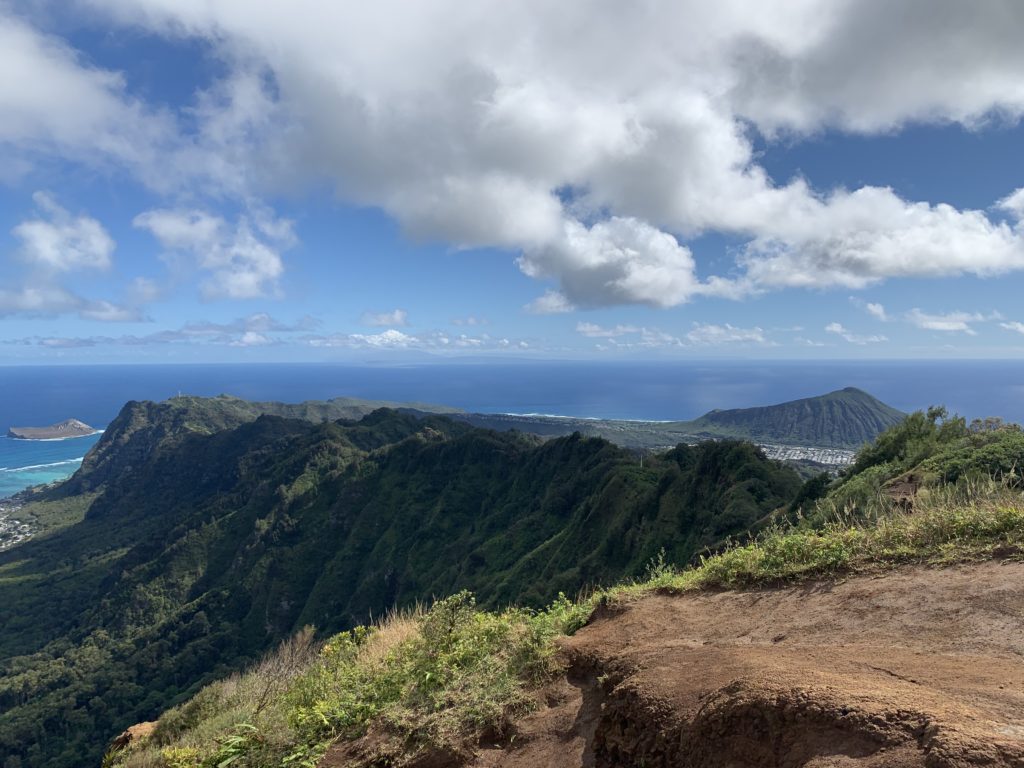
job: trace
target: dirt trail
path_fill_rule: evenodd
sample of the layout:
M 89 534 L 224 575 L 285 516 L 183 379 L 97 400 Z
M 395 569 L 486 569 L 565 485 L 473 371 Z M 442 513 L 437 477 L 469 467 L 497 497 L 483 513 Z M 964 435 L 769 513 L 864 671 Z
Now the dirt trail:
M 470 764 L 478 768 L 676 767 L 879 768 L 998 766 L 1024 767 L 1024 563 L 992 563 L 945 569 L 909 568 L 880 575 L 788 588 L 644 598 L 624 607 L 607 611 L 563 645 L 569 668 L 567 678 L 545 691 L 545 707 L 521 722 L 511 748 L 480 749 Z

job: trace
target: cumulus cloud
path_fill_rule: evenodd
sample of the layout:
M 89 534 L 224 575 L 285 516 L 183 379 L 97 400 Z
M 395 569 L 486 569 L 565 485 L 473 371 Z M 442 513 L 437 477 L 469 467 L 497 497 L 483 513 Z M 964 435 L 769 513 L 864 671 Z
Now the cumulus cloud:
M 977 335 L 975 331 L 970 324 L 983 321 L 987 318 L 981 314 L 956 311 L 944 314 L 928 314 L 918 308 L 914 308 L 906 314 L 906 319 L 915 326 L 922 329 L 946 332 L 961 332 L 971 335 Z
M 1024 323 L 1017 321 L 1010 321 L 1006 322 L 1001 322 L 1000 325 L 1003 328 L 1007 330 L 1013 331 L 1017 333 L 1024 334 Z
M 57 154 L 90 165 L 107 158 L 130 168 L 155 183 L 158 179 L 158 160 L 168 147 L 182 145 L 173 121 L 161 110 L 150 108 L 127 95 L 122 75 L 88 65 L 65 41 L 42 33 L 12 13 L 6 5 L 0 7 L 0 69 L 7 74 L 0 83 L 0 151 L 7 155 L 18 152 L 17 157 L 27 164 L 40 155 Z M 164 176 L 174 167 L 163 169 Z
M 81 305 L 82 300 L 78 297 L 60 287 L 54 286 L 42 286 L 17 289 L 0 288 L 0 316 L 21 313 L 32 315 L 52 315 L 75 312 Z
M 14 289 L 0 288 L 0 317 L 19 314 L 34 317 L 49 317 L 67 314 L 74 314 L 85 320 L 92 320 L 106 322 L 141 322 L 147 319 L 139 306 L 117 304 L 104 300 L 92 300 L 84 298 L 71 291 L 52 283 L 44 282 L 37 285 L 29 285 Z
M 767 340 L 763 331 L 760 327 L 747 328 L 747 329 L 735 327 L 727 323 L 723 325 L 695 323 L 693 329 L 686 334 L 686 339 L 695 344 L 704 345 L 710 345 L 742 343 L 766 344 Z
M 577 332 L 588 338 L 600 339 L 617 348 L 623 349 L 632 347 L 651 348 L 699 346 L 712 346 L 741 343 L 756 344 L 770 344 L 764 330 L 758 327 L 748 328 L 736 327 L 728 323 L 723 324 L 703 323 L 695 322 L 690 330 L 681 337 L 656 328 L 640 327 L 620 324 L 613 327 L 605 327 L 589 322 L 579 322 L 576 327 Z M 624 337 L 635 337 L 626 341 L 620 340 Z
M 229 343 L 231 346 L 244 347 L 265 346 L 270 345 L 275 343 L 272 339 L 265 335 L 254 331 L 246 331 L 241 337 Z
M 0 317 L 19 314 L 42 318 L 75 313 L 80 319 L 107 322 L 138 322 L 146 320 L 143 307 L 153 297 L 144 295 L 148 282 L 136 280 L 131 283 L 125 299 L 119 303 L 104 299 L 89 299 L 65 286 L 73 274 L 82 271 L 107 271 L 111 266 L 115 243 L 100 222 L 85 214 L 73 215 L 63 208 L 48 194 L 38 191 L 33 197 L 40 214 L 38 218 L 23 221 L 13 228 L 12 234 L 22 242 L 17 254 L 25 265 L 25 273 L 12 286 L 0 288 Z
M 828 346 L 823 342 L 817 341 L 805 338 L 806 337 L 796 337 L 793 341 L 797 344 L 801 346 L 818 348 Z
M 371 312 L 367 312 L 363 314 L 360 321 L 362 325 L 373 327 L 405 327 L 409 325 L 407 311 L 402 309 L 396 309 L 392 311 L 377 313 Z
M 567 313 L 573 311 L 576 307 L 561 293 L 556 291 L 548 290 L 544 294 L 527 304 L 524 308 L 529 313 L 542 315 Z
M 825 327 L 825 331 L 839 336 L 849 343 L 857 345 L 864 345 L 889 341 L 885 335 L 862 335 L 853 333 L 837 322 L 832 322 Z
M 997 207 L 1003 210 L 1019 220 L 1024 220 L 1024 187 L 1018 189 L 998 202 Z
M 530 277 L 558 279 L 561 295 L 571 305 L 586 307 L 637 303 L 660 307 L 673 306 L 687 301 L 696 294 L 715 292 L 713 287 L 701 284 L 697 277 L 692 253 L 672 236 L 634 218 L 615 217 L 588 227 L 574 221 L 566 223 L 561 236 L 541 246 L 527 248 L 519 260 L 521 270 Z
M 884 306 L 878 303 L 868 303 L 864 306 L 867 312 L 878 319 L 884 321 L 889 320 Z
M 323 335 L 310 335 L 301 339 L 303 343 L 315 348 L 326 349 L 370 350 L 415 350 L 440 354 L 464 352 L 473 350 L 481 352 L 520 351 L 530 348 L 529 341 L 521 339 L 496 338 L 486 334 L 476 336 L 465 334 L 454 335 L 439 331 L 410 334 L 392 328 L 376 334 L 338 333 Z
M 287 7 L 241 0 L 78 0 L 122 25 L 139 25 L 159 35 L 201 39 L 214 48 L 229 73 L 201 93 L 189 129 L 126 98 L 119 76 L 84 65 L 68 48 L 13 21 L 5 39 L 10 71 L 43 71 L 49 85 L 37 96 L 18 77 L 2 87 L 7 141 L 40 143 L 81 153 L 91 140 L 157 185 L 161 164 L 177 185 L 202 184 L 238 196 L 325 182 L 348 202 L 382 207 L 412 235 L 461 247 L 494 246 L 516 252 L 523 272 L 558 286 L 528 306 L 539 313 L 620 304 L 671 307 L 705 295 L 732 296 L 795 287 L 863 287 L 895 277 L 988 276 L 1024 269 L 1020 190 L 999 201 L 1010 222 L 935 201 L 906 200 L 889 188 L 813 189 L 805 180 L 772 179 L 759 162 L 752 137 L 798 139 L 827 129 L 886 134 L 911 123 L 958 123 L 971 128 L 1024 116 L 1024 10 L 1013 4 L 920 0 L 894 4 L 802 0 L 780 9 L 737 0 L 610 5 L 593 0 L 570 4 L 477 2 L 338 4 L 298 0 Z M 282 268 L 274 250 L 210 265 L 209 295 L 250 296 L 270 291 Z M 704 232 L 722 232 L 743 241 L 735 270 L 704 276 L 686 243 Z
M 268 212 L 262 210 L 241 216 L 233 226 L 221 217 L 198 209 L 154 209 L 136 216 L 133 223 L 136 227 L 148 230 L 169 253 L 187 254 L 193 257 L 197 266 L 210 274 L 200 285 L 204 298 L 249 299 L 276 293 L 278 280 L 285 270 L 279 251 L 295 243 L 291 222 L 275 218 Z
M 635 326 L 621 324 L 611 328 L 605 328 L 599 325 L 588 322 L 578 322 L 576 328 L 578 333 L 589 338 L 614 338 L 629 334 L 639 333 L 641 329 Z
M 32 197 L 43 216 L 22 222 L 11 231 L 22 243 L 21 256 L 28 263 L 48 271 L 64 272 L 82 269 L 108 269 L 111 265 L 111 257 L 116 244 L 97 219 L 85 215 L 73 216 L 63 208 L 49 195 L 43 192 L 36 192 Z
M 879 303 L 867 302 L 860 298 L 855 296 L 851 296 L 850 300 L 853 305 L 864 310 L 873 317 L 881 321 L 886 322 L 890 319 L 884 306 Z

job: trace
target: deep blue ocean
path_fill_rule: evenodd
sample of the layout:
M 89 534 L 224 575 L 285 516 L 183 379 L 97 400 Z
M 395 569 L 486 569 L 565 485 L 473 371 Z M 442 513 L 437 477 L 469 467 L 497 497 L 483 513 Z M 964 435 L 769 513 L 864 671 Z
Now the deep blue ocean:
M 225 393 L 249 399 L 296 401 L 344 396 L 444 404 L 480 412 L 538 413 L 592 417 L 656 420 L 691 419 L 709 410 L 770 404 L 856 385 L 904 412 L 939 403 L 969 418 L 993 415 L 1024 423 L 1024 361 L 983 361 L 667 362 L 659 363 L 525 362 L 424 363 L 402 366 L 311 364 L 0 367 L 0 435 L 10 426 L 48 425 L 73 416 L 101 429 L 111 421 L 125 402 L 132 399 L 163 399 L 181 393 L 207 396 Z M 71 474 L 95 437 L 50 442 L 32 442 L 0 438 L 0 496 Z

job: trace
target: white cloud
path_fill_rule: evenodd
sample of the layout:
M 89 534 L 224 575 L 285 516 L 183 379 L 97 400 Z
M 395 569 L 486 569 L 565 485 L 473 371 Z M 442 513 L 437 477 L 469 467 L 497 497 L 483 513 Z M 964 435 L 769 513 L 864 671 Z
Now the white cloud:
M 586 337 L 606 340 L 609 344 L 621 349 L 633 347 L 653 348 L 666 347 L 711 346 L 740 343 L 769 344 L 764 330 L 758 327 L 748 328 L 736 327 L 730 324 L 693 323 L 692 328 L 682 338 L 656 328 L 640 327 L 622 324 L 608 328 L 590 322 L 579 322 L 576 327 L 577 332 Z M 638 336 L 634 341 L 617 341 L 624 336 Z
M 741 261 L 746 268 L 742 281 L 753 289 L 764 288 L 841 286 L 860 289 L 893 277 L 939 277 L 969 274 L 986 277 L 1024 268 L 1024 236 L 1020 230 L 990 220 L 980 211 L 960 211 L 946 204 L 912 203 L 901 199 L 890 189 L 865 187 L 853 192 L 838 191 L 823 201 L 811 198 L 795 202 L 795 208 L 759 225 L 757 236 L 747 245 Z
M 11 231 L 22 242 L 21 255 L 24 260 L 33 265 L 49 271 L 64 272 L 82 269 L 108 269 L 111 265 L 111 256 L 116 244 L 98 220 L 84 215 L 74 216 L 58 205 L 50 195 L 36 191 L 33 198 L 43 217 L 22 222 Z
M 885 342 L 889 340 L 883 335 L 860 335 L 851 332 L 838 322 L 832 322 L 825 327 L 825 331 L 839 336 L 851 344 L 862 345 Z
M 997 207 L 1009 213 L 1018 220 L 1024 220 L 1024 187 L 1018 189 L 998 202 Z
M 285 270 L 279 250 L 292 246 L 295 240 L 290 221 L 275 218 L 267 211 L 257 210 L 246 216 L 241 216 L 233 227 L 221 217 L 201 210 L 169 209 L 156 209 L 138 215 L 133 222 L 135 226 L 150 231 L 165 249 L 173 253 L 190 253 L 199 268 L 210 273 L 200 286 L 205 298 L 248 299 L 276 293 L 278 280 Z
M 672 236 L 634 218 L 613 217 L 588 228 L 576 221 L 567 222 L 561 236 L 541 246 L 527 248 L 519 260 L 520 268 L 530 277 L 558 279 L 561 295 L 574 306 L 597 306 L 638 303 L 662 307 L 673 306 L 687 301 L 695 294 L 713 292 L 711 288 L 701 285 L 695 274 L 695 263 L 691 252 Z
M 0 81 L 0 153 L 6 145 L 5 157 L 13 152 L 21 153 L 5 159 L 5 163 L 18 159 L 29 164 L 38 155 L 55 154 L 88 164 L 108 159 L 129 167 L 156 183 L 161 157 L 168 146 L 179 142 L 173 121 L 162 111 L 149 108 L 126 95 L 124 79 L 117 73 L 90 66 L 62 40 L 41 33 L 11 13 L 5 5 L 0 7 L 0 70 L 6 74 Z M 174 171 L 172 163 L 162 168 L 164 175 Z
M 597 324 L 586 322 L 578 322 L 576 328 L 577 332 L 589 338 L 614 338 L 629 334 L 639 333 L 641 329 L 634 326 L 620 324 L 612 328 L 605 328 Z
M 265 335 L 254 331 L 246 331 L 240 338 L 229 343 L 233 346 L 245 347 L 266 346 L 275 343 L 272 339 Z
M 970 313 L 957 311 L 944 314 L 929 314 L 922 311 L 918 308 L 914 308 L 906 314 L 907 320 L 918 328 L 929 330 L 948 332 L 961 332 L 971 335 L 976 335 L 976 331 L 971 327 L 971 323 L 980 322 L 986 319 L 983 315 L 976 313 Z
M 105 322 L 140 322 L 146 320 L 142 307 L 149 299 L 138 290 L 146 286 L 145 282 L 134 281 L 127 292 L 126 300 L 122 303 L 84 297 L 61 283 L 71 280 L 70 273 L 88 270 L 106 271 L 111 267 L 115 243 L 99 221 L 86 215 L 72 215 L 46 193 L 36 192 L 33 197 L 40 214 L 38 218 L 23 221 L 12 229 L 12 234 L 22 242 L 17 254 L 27 267 L 27 274 L 20 279 L 21 285 L 0 288 L 0 316 L 19 314 L 39 317 L 75 314 L 82 319 Z
M 705 345 L 710 345 L 742 343 L 766 344 L 767 340 L 762 329 L 758 327 L 748 328 L 747 329 L 735 327 L 727 323 L 723 325 L 695 323 L 693 329 L 686 334 L 687 340 L 694 344 Z
M 324 349 L 385 350 L 415 350 L 442 354 L 462 352 L 472 350 L 484 352 L 523 350 L 531 347 L 526 340 L 512 340 L 505 338 L 495 338 L 487 334 L 476 336 L 465 334 L 454 336 L 438 331 L 410 334 L 394 329 L 389 329 L 376 334 L 340 333 L 324 335 L 309 335 L 300 340 L 311 347 Z
M 37 317 L 48 317 L 67 314 L 77 314 L 81 319 L 109 322 L 141 322 L 146 320 L 141 308 L 133 305 L 120 305 L 104 300 L 89 300 L 52 283 L 43 282 L 37 285 L 31 285 L 13 289 L 0 288 L 0 317 L 18 314 Z
M 884 306 L 879 303 L 866 302 L 860 298 L 851 296 L 850 301 L 856 306 L 863 309 L 869 314 L 879 320 L 885 322 L 889 320 L 889 317 Z
M 802 346 L 819 348 L 827 346 L 825 343 L 805 338 L 806 337 L 798 337 L 794 338 L 794 343 Z
M 76 312 L 81 305 L 81 299 L 60 287 L 54 286 L 42 286 L 40 287 L 27 287 L 15 290 L 0 288 L 0 316 L 21 313 L 32 315 L 52 315 Z
M 119 305 L 103 300 L 89 302 L 85 302 L 78 308 L 78 313 L 82 318 L 107 322 L 137 322 L 143 319 L 141 312 L 137 307 Z
M 1022 334 L 1024 334 L 1024 323 L 1017 321 L 1009 321 L 1000 323 L 1000 325 L 1002 328 Z
M 376 348 L 393 348 L 405 349 L 415 345 L 415 338 L 400 331 L 394 329 L 390 329 L 373 335 L 353 334 L 348 338 L 356 345 L 363 345 Z
M 371 312 L 367 312 L 363 314 L 360 321 L 362 325 L 374 327 L 405 327 L 409 325 L 407 311 L 402 309 L 396 309 L 390 312 L 375 313 Z
M 185 121 L 132 102 L 118 75 L 87 66 L 64 45 L 4 18 L 3 72 L 33 72 L 0 87 L 1 140 L 83 156 L 94 145 L 153 184 L 245 197 L 327 182 L 348 202 L 382 207 L 417 238 L 438 239 L 459 247 L 494 246 L 519 252 L 522 271 L 558 285 L 530 306 L 540 313 L 627 303 L 670 307 L 704 295 L 729 296 L 794 287 L 863 287 L 894 277 L 989 276 L 1024 269 L 1023 227 L 934 201 L 907 201 L 888 188 L 813 189 L 803 180 L 771 179 L 759 162 L 751 137 L 798 139 L 827 129 L 886 134 L 909 124 L 957 122 L 969 128 L 1024 116 L 1024 8 L 1004 3 L 965 4 L 956 0 L 909 0 L 901 4 L 799 0 L 784 9 L 737 0 L 712 3 L 655 1 L 640 8 L 586 0 L 566 6 L 540 0 L 412 3 L 334 4 L 301 0 L 283 6 L 239 0 L 78 0 L 125 26 L 206 41 L 230 71 L 203 93 Z M 273 287 L 276 254 L 252 257 L 263 268 L 211 266 L 210 295 L 257 296 Z M 745 241 L 736 270 L 702 277 L 685 242 L 709 230 Z M 1000 205 L 1017 216 L 1022 198 L 1013 192 Z
M 525 306 L 524 309 L 528 312 L 534 314 L 557 314 L 570 312 L 574 310 L 575 306 L 562 294 L 556 291 L 549 290 L 542 295 Z

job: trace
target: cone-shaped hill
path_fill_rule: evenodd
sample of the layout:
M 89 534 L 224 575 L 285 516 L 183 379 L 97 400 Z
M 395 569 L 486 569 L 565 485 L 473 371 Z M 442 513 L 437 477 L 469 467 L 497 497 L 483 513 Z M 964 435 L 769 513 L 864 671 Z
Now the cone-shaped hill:
M 881 432 L 903 420 L 905 414 L 887 405 L 860 389 L 848 387 L 824 395 L 791 401 L 775 405 L 740 409 L 714 410 L 696 420 L 676 425 L 679 429 L 686 429 L 699 436 L 748 438 L 757 441 L 781 441 L 806 445 L 829 445 L 839 447 L 858 447 L 875 439 Z

